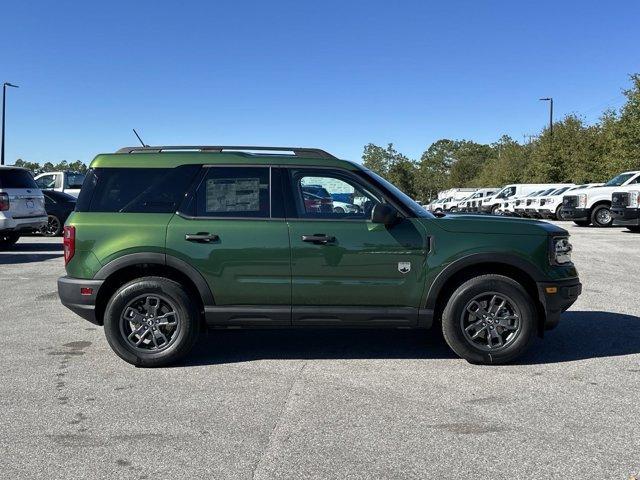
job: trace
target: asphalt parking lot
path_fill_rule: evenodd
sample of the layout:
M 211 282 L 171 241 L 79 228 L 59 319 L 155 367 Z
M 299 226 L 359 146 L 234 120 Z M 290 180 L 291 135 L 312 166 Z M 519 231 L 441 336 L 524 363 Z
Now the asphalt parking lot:
M 364 478 L 626 478 L 640 470 L 640 401 L 640 236 L 621 229 L 578 228 L 563 222 L 573 235 L 574 256 L 585 290 L 555 331 L 549 332 L 519 364 L 499 367 L 473 366 L 453 356 L 437 333 L 414 331 L 210 331 L 183 365 L 164 369 L 137 369 L 115 357 L 99 329 L 59 305 L 55 281 L 64 271 L 60 239 L 22 238 L 13 252 L 0 252 L 0 431 L 0 478 L 163 478 L 182 479 L 205 478 Z

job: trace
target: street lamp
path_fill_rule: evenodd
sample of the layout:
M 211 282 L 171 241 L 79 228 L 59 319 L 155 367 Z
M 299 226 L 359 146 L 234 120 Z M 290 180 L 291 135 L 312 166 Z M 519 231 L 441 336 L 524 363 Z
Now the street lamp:
M 538 100 L 543 101 L 549 101 L 550 103 L 550 108 L 549 127 L 551 138 L 553 135 L 553 99 L 552 97 L 548 97 L 546 98 L 541 98 Z
M 4 82 L 3 85 L 2 113 L 2 125 L 1 142 L 0 165 L 4 165 L 5 147 L 5 119 L 6 89 L 7 87 L 20 88 L 16 85 L 12 84 L 8 82 Z

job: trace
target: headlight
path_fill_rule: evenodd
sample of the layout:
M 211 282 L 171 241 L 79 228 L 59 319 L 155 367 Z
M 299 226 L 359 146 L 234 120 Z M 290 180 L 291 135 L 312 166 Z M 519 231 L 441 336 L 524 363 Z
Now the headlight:
M 550 256 L 551 263 L 555 265 L 563 265 L 571 263 L 571 258 L 572 246 L 569 241 L 568 237 L 552 237 Z
M 640 191 L 630 191 L 629 194 L 628 208 L 640 208 Z
M 578 196 L 577 194 L 578 200 L 577 208 L 587 208 L 587 194 L 579 194 Z

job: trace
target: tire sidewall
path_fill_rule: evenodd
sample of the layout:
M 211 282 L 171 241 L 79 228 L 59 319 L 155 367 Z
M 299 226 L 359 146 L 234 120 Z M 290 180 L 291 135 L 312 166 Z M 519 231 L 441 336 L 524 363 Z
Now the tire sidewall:
M 109 301 L 105 310 L 104 319 L 104 328 L 107 341 L 117 355 L 126 361 L 137 366 L 163 366 L 173 363 L 189 351 L 195 341 L 198 331 L 198 315 L 193 302 L 184 289 L 177 283 L 167 279 L 149 277 L 132 281 L 119 288 Z M 123 311 L 127 304 L 140 295 L 156 293 L 162 295 L 172 300 L 181 322 L 177 337 L 168 348 L 156 353 L 148 353 L 135 350 L 122 335 L 120 329 L 120 319 Z
M 510 278 L 498 275 L 485 275 L 468 280 L 455 290 L 451 296 L 443 313 L 442 320 L 443 334 L 448 344 L 458 355 L 472 363 L 493 364 L 505 363 L 520 355 L 528 348 L 536 333 L 536 314 L 532 299 L 520 285 Z M 467 303 L 476 296 L 488 292 L 495 292 L 505 294 L 515 303 L 520 311 L 521 329 L 515 341 L 506 348 L 495 352 L 484 351 L 473 346 L 464 336 L 460 320 Z
M 599 205 L 593 209 L 591 216 L 591 223 L 596 226 L 600 228 L 607 228 L 613 225 L 613 218 L 612 216 L 610 222 L 606 224 L 601 224 L 597 219 L 597 214 L 599 211 L 604 209 L 609 210 L 611 216 L 610 207 L 607 205 Z

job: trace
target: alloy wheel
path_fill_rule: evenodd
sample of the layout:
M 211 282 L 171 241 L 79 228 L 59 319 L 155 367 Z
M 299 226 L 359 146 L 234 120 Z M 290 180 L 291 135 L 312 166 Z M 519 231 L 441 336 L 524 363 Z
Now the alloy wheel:
M 57 236 L 60 232 L 60 220 L 56 216 L 52 215 L 48 215 L 48 221 L 46 226 L 41 229 L 41 233 L 45 236 Z
M 487 292 L 476 296 L 467 303 L 461 315 L 460 322 L 465 339 L 472 345 L 480 350 L 494 352 L 503 349 L 514 342 L 520 333 L 521 329 L 521 314 L 514 301 L 504 294 L 495 292 Z
M 129 302 L 123 310 L 120 322 L 120 333 L 130 346 L 139 351 L 151 353 L 155 353 L 164 350 L 174 343 L 180 331 L 181 322 L 175 304 L 162 294 L 144 294 Z

